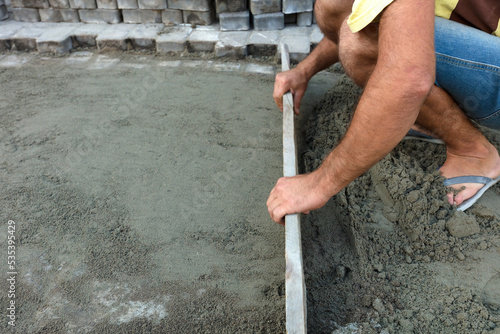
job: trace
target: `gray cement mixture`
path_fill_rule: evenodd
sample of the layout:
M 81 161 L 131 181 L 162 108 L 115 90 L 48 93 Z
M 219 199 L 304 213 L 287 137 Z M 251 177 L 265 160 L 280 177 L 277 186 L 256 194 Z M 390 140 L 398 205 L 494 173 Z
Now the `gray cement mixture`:
M 403 141 L 385 158 L 332 199 L 327 206 L 310 214 L 302 227 L 308 294 L 308 321 L 311 333 L 500 333 L 500 186 L 488 191 L 479 202 L 465 213 L 455 211 L 445 200 L 445 190 L 438 169 L 445 159 L 445 146 L 415 141 Z M 361 92 L 345 75 L 324 98 L 318 109 L 307 125 L 307 147 L 304 155 L 305 171 L 314 170 L 344 135 Z M 500 133 L 486 132 L 487 136 L 499 146 Z
M 0 69 L 0 205 L 0 245 L 7 250 L 8 220 L 16 222 L 16 333 L 285 333 L 284 228 L 271 222 L 265 204 L 269 192 L 282 173 L 281 117 L 272 100 L 273 77 L 184 67 L 161 67 L 153 56 L 114 55 L 100 62 L 65 65 L 64 59 L 39 57 L 34 64 Z M 325 207 L 303 217 L 303 242 L 308 304 L 308 332 L 313 333 L 497 333 L 500 326 L 500 231 L 499 186 L 491 189 L 474 209 L 459 215 L 443 201 L 444 191 L 437 170 L 445 155 L 442 146 L 405 141 L 371 170 L 332 199 Z M 311 83 L 298 121 L 305 172 L 314 169 L 342 137 L 360 92 L 348 79 L 319 75 Z M 9 300 L 3 292 L 0 308 L 5 316 Z M 1 333 L 13 330 L 4 319 L 0 325 Z M 9 282 L 0 280 L 0 291 L 8 291 Z M 321 100 L 326 88 L 332 90 Z

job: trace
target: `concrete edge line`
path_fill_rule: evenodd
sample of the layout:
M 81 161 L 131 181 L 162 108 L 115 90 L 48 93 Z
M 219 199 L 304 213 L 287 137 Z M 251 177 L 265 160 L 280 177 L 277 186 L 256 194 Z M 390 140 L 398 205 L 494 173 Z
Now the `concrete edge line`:
M 110 55 L 95 53 L 88 51 L 77 51 L 67 57 L 59 58 L 41 58 L 36 54 L 0 54 L 0 68 L 19 67 L 25 65 L 30 65 L 38 59 L 44 59 L 44 61 L 51 61 L 55 63 L 62 62 L 66 65 L 70 66 L 86 64 L 87 70 L 97 70 L 115 67 L 124 67 L 132 69 L 139 69 L 151 66 L 151 64 L 127 60 L 123 61 Z M 152 66 L 170 68 L 193 68 L 203 70 L 218 72 L 233 72 L 246 73 L 256 75 L 275 75 L 277 70 L 276 66 L 268 64 L 232 62 L 226 62 L 214 60 L 202 60 L 186 59 L 184 60 L 166 60 L 160 61 Z

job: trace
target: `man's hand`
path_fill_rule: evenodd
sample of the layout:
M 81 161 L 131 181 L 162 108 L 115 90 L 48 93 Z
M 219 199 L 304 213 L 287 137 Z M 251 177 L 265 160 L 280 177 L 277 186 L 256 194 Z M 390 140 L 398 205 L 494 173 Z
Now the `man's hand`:
M 283 177 L 278 180 L 275 186 L 272 190 L 267 201 L 268 211 L 273 221 L 284 225 L 284 216 L 288 214 L 301 213 L 307 214 L 311 211 L 319 208 L 326 204 L 329 199 L 333 196 L 328 187 L 328 177 L 323 176 L 321 169 L 309 174 L 304 174 L 291 177 Z
M 294 113 L 298 115 L 300 108 L 300 104 L 308 85 L 309 79 L 305 73 L 298 68 L 295 68 L 288 71 L 282 72 L 277 74 L 276 76 L 274 88 L 273 97 L 276 103 L 280 110 L 283 110 L 283 95 L 289 91 L 292 93 L 294 102 Z

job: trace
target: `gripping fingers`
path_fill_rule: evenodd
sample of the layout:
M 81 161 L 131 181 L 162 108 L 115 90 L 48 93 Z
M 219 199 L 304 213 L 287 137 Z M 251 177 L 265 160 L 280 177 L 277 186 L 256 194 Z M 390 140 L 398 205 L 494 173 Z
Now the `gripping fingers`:
M 280 199 L 275 189 L 273 189 L 270 194 L 266 204 L 267 204 L 269 214 L 270 214 L 271 219 L 275 222 L 279 224 L 284 225 L 284 216 L 287 214 L 286 209 Z

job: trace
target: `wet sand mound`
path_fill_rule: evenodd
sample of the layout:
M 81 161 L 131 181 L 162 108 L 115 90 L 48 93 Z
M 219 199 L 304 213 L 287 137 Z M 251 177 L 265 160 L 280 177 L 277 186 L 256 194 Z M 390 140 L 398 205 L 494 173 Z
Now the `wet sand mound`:
M 472 208 L 465 213 L 458 212 L 445 201 L 445 190 L 438 169 L 445 159 L 445 146 L 415 141 L 403 141 L 385 158 L 332 199 L 331 203 L 306 218 L 303 227 L 308 298 L 309 326 L 312 333 L 346 333 L 356 329 L 366 333 L 439 333 L 463 332 L 480 333 L 499 330 L 500 324 L 499 296 L 496 290 L 500 283 L 500 235 L 499 186 L 494 187 Z M 325 97 L 309 124 L 307 135 L 308 145 L 304 157 L 306 171 L 314 170 L 344 135 L 361 92 L 347 77 L 343 77 Z M 487 133 L 490 139 L 500 143 L 500 134 Z

